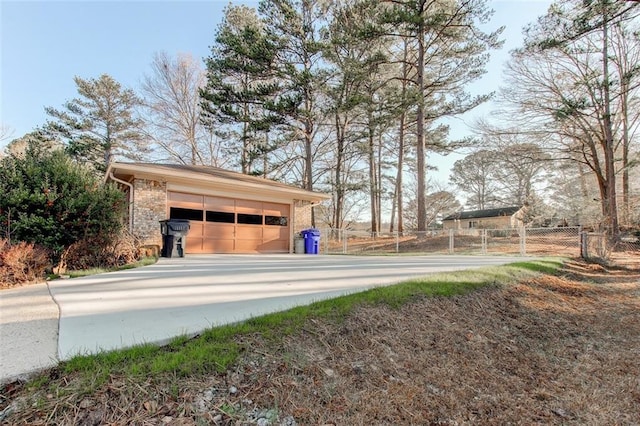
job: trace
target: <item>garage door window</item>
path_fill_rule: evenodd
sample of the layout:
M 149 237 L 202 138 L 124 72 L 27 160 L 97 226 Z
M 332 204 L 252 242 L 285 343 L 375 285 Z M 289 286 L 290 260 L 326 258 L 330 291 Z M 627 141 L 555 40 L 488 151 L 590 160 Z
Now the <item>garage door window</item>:
M 267 215 L 266 217 L 265 215 L 265 225 L 286 226 L 288 225 L 288 219 L 287 217 L 279 216 L 271 216 Z
M 239 213 L 237 219 L 237 224 L 241 224 L 262 225 L 262 215 L 247 214 L 243 214 Z
M 170 209 L 170 219 L 182 219 L 198 221 L 203 221 L 203 210 L 191 209 L 172 207 Z
M 235 213 L 226 212 L 210 211 L 206 211 L 206 222 L 225 223 L 235 223 Z

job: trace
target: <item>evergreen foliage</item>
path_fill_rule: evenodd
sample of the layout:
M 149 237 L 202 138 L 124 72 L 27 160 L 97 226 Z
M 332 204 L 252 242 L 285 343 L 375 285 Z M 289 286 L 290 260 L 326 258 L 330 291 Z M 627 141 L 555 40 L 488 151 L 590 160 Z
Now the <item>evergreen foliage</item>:
M 61 149 L 51 150 L 43 149 L 44 140 L 40 136 L 31 138 L 24 152 L 9 155 L 0 160 L 0 236 L 12 241 L 21 241 L 38 244 L 51 250 L 55 261 L 59 259 L 64 249 L 81 239 L 101 234 L 108 235 L 115 234 L 122 228 L 126 202 L 123 193 L 113 186 L 105 186 L 99 182 L 89 168 L 77 164 Z
M 47 130 L 66 143 L 68 152 L 76 159 L 87 162 L 100 172 L 104 172 L 109 164 L 118 157 L 134 160 L 142 160 L 148 151 L 142 130 L 142 121 L 135 116 L 135 109 L 141 105 L 140 98 L 130 89 L 125 89 L 109 75 L 104 74 L 97 79 L 85 79 L 74 77 L 79 97 L 65 103 L 62 110 L 49 107 L 44 110 L 55 120 L 47 123 Z
M 205 121 L 212 127 L 219 123 L 229 124 L 236 127 L 234 131 L 243 145 L 239 150 L 242 173 L 255 174 L 254 161 L 276 148 L 268 142 L 268 132 L 275 126 L 282 123 L 282 116 L 275 111 L 276 97 L 280 90 L 279 82 L 273 78 L 278 45 L 275 39 L 265 32 L 262 24 L 252 9 L 242 6 L 228 6 L 225 10 L 225 17 L 217 32 L 216 43 L 212 49 L 211 56 L 206 59 L 207 73 L 207 86 L 200 90 Z

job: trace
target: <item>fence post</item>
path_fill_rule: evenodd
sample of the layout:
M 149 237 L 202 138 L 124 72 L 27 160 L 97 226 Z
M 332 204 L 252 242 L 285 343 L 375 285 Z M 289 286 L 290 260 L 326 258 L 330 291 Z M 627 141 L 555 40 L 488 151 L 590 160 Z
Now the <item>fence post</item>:
M 320 230 L 321 239 L 320 237 L 320 239 L 318 249 L 318 254 L 322 254 L 323 246 L 323 242 L 324 244 L 324 254 L 327 254 L 327 250 L 328 248 L 327 244 L 328 240 L 330 237 L 329 228 L 324 228 Z M 326 237 L 322 238 L 322 236 L 323 235 Z
M 454 229 L 449 229 L 449 254 L 453 254 L 454 252 Z
M 583 234 L 583 229 L 582 225 L 579 225 L 578 228 L 577 233 L 578 231 L 578 241 L 580 253 L 581 257 L 582 255 L 583 239 L 582 232 Z
M 487 253 L 487 230 L 485 229 L 482 230 L 481 239 L 481 251 L 483 255 L 486 255 Z
M 526 229 L 523 225 L 520 228 L 520 255 L 525 257 L 526 253 Z
M 343 229 L 342 232 L 343 251 L 343 254 L 347 254 L 348 247 L 347 246 L 347 240 L 348 236 L 346 234 L 347 231 Z
M 325 244 L 325 254 L 329 254 L 330 252 L 330 240 L 334 235 L 333 229 L 329 228 L 328 228 L 326 233 L 326 237 L 324 238 Z
M 581 231 L 579 235 L 580 235 L 580 254 L 583 259 L 587 259 L 588 257 L 588 240 L 587 242 L 588 237 L 586 232 Z

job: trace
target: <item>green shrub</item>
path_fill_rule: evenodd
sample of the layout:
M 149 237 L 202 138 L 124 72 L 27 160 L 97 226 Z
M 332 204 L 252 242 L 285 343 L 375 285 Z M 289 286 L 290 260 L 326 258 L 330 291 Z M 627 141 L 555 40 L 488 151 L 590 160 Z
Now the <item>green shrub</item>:
M 99 236 L 118 235 L 123 226 L 126 209 L 126 201 L 123 193 L 114 186 L 102 184 L 88 168 L 76 163 L 61 150 L 42 149 L 37 138 L 31 138 L 25 152 L 4 157 L 0 162 L 0 237 L 4 237 L 12 241 L 23 241 L 43 246 L 51 251 L 53 261 L 57 262 L 66 248 L 79 241 Z

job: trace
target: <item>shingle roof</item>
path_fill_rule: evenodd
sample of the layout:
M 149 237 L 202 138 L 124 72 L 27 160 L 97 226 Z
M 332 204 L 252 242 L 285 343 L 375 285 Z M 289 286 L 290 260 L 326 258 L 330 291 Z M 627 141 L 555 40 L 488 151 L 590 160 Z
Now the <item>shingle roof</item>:
M 230 179 L 250 183 L 263 184 L 267 184 L 270 186 L 277 186 L 285 188 L 293 188 L 302 189 L 297 187 L 280 182 L 256 176 L 249 175 L 220 168 L 212 166 L 192 165 L 171 164 L 149 163 L 119 163 L 122 164 L 127 164 L 135 166 L 143 166 L 146 168 L 151 168 L 160 172 L 168 170 L 173 170 L 197 173 L 225 179 Z
M 457 212 L 444 218 L 443 220 L 469 219 L 484 218 L 507 216 L 511 216 L 520 210 L 523 207 L 517 206 L 513 206 L 511 207 L 506 207 L 500 208 Z
M 150 173 L 161 176 L 171 176 L 175 177 L 180 176 L 184 178 L 212 181 L 225 182 L 229 185 L 235 184 L 256 187 L 259 185 L 270 188 L 274 190 L 278 189 L 292 193 L 296 193 L 306 198 L 323 199 L 327 199 L 331 197 L 326 194 L 310 191 L 291 185 L 276 181 L 255 176 L 252 176 L 211 166 L 149 163 L 125 163 L 117 162 L 111 164 L 107 172 L 107 177 L 112 170 L 118 173 Z

